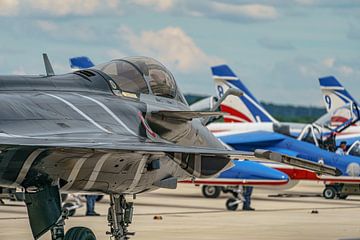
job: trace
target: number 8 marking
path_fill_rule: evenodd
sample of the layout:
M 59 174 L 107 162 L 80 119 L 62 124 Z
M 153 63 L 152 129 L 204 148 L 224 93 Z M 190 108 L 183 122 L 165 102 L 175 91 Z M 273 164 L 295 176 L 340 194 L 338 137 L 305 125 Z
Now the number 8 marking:
M 224 94 L 224 90 L 222 86 L 220 85 L 217 86 L 217 87 L 219 98 L 221 98 Z

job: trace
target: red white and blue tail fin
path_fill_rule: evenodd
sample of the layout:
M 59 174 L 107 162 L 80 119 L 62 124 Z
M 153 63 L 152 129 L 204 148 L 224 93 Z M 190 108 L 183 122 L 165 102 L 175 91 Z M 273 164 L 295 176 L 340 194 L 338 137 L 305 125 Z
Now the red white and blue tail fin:
M 348 92 L 335 77 L 332 76 L 329 76 L 325 77 L 319 78 L 320 87 L 322 92 L 323 98 L 326 108 L 328 112 L 333 112 L 333 111 L 342 107 L 347 104 L 355 103 L 357 104 L 356 100 L 351 96 Z
M 355 118 L 358 119 L 358 111 L 357 109 L 359 105 L 356 101 L 350 94 L 335 77 L 331 76 L 319 78 L 319 82 L 327 112 L 331 113 L 331 126 L 341 126 Z M 355 124 L 358 125 L 359 123 Z
M 220 105 L 221 111 L 228 113 L 229 115 L 224 116 L 224 121 L 227 122 L 277 122 L 263 107 L 260 103 L 251 93 L 240 80 L 227 65 L 218 65 L 211 68 L 216 87 L 216 91 L 219 98 L 230 88 L 236 88 L 240 90 L 244 93 L 241 97 L 234 96 L 230 96 Z

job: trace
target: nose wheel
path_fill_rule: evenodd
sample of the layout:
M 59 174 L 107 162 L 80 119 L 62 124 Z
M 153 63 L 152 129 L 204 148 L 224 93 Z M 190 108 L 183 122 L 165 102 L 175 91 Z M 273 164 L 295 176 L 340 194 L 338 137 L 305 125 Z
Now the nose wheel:
M 96 240 L 96 238 L 93 232 L 89 228 L 83 227 L 73 227 L 67 231 L 65 235 L 64 240 Z
M 242 194 L 243 190 L 242 186 L 238 186 L 238 187 L 227 190 L 231 193 L 232 193 L 233 197 L 229 198 L 226 202 L 226 206 L 227 210 L 232 211 L 238 210 L 237 209 L 240 203 L 244 202 L 244 199 Z
M 226 206 L 227 210 L 231 211 L 235 211 L 238 207 L 239 203 L 243 202 L 242 201 L 238 199 L 233 198 L 229 198 L 226 202 Z

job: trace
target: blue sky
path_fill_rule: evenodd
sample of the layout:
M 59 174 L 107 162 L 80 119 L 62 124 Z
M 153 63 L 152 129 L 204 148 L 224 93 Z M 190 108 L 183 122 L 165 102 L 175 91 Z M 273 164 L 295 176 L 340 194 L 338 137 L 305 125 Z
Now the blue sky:
M 322 106 L 317 78 L 326 75 L 335 75 L 352 93 L 356 98 L 360 100 L 360 1 L 356 0 L 227 0 L 220 1 L 214 0 L 131 0 L 0 0 L 0 74 L 39 74 L 44 72 L 41 56 L 42 51 L 48 53 L 57 73 L 64 73 L 68 71 L 68 57 L 72 56 L 87 55 L 97 63 L 132 55 L 146 55 L 158 59 L 172 71 L 184 93 L 215 94 L 210 73 L 209 65 L 228 63 L 249 88 L 259 99 L 264 101 L 285 104 Z

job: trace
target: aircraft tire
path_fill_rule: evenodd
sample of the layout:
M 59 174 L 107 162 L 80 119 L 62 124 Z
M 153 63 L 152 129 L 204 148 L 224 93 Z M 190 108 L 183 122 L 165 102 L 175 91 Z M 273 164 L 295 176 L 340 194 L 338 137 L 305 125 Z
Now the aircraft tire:
M 68 209 L 68 208 L 72 208 L 74 205 L 74 203 L 68 202 L 69 203 L 65 203 L 63 206 L 63 208 Z M 70 217 L 75 215 L 76 209 L 71 209 L 73 210 L 69 210 L 68 216 Z
M 204 197 L 209 198 L 217 198 L 219 197 L 221 192 L 221 188 L 217 186 L 215 186 L 203 185 L 202 188 L 202 193 Z
M 237 204 L 232 204 L 237 201 L 239 200 L 233 198 L 229 198 L 226 202 L 226 206 L 227 210 L 231 211 L 235 211 L 238 207 L 239 204 L 235 203 Z
M 331 186 L 327 186 L 327 188 L 326 186 L 323 192 L 323 197 L 326 199 L 334 199 L 337 194 L 337 192 L 335 188 Z
M 68 230 L 65 235 L 64 240 L 96 240 L 96 236 L 94 234 L 91 229 L 84 227 L 73 227 Z

